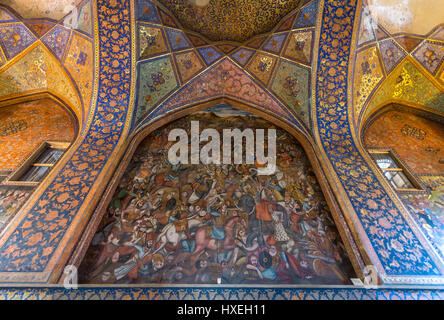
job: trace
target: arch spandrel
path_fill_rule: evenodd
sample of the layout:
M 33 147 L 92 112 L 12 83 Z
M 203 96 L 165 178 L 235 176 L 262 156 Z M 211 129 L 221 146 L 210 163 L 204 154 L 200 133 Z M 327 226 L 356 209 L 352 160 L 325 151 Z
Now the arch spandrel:
M 90 0 L 77 1 L 74 7 L 71 3 L 52 7 L 50 12 L 57 12 L 63 16 L 55 20 L 41 17 L 37 18 L 22 17 L 18 12 L 25 12 L 37 14 L 39 6 L 34 2 L 27 4 L 14 2 L 12 7 L 20 7 L 18 11 L 4 5 L 0 5 L 0 32 L 2 36 L 0 41 L 3 53 L 0 53 L 0 76 L 6 85 L 1 88 L 7 91 L 1 93 L 1 101 L 37 93 L 48 93 L 58 97 L 74 111 L 82 128 L 85 123 L 89 113 L 94 82 L 94 47 L 91 28 L 92 15 L 91 11 L 92 5 Z M 48 6 L 47 2 L 41 6 Z
M 334 176 L 333 180 L 340 182 L 339 193 L 347 195 L 342 203 L 344 211 L 348 212 L 347 217 L 356 227 L 352 232 L 367 254 L 366 263 L 375 265 L 383 283 L 441 283 L 443 265 L 439 258 L 430 250 L 430 246 L 411 221 L 387 184 L 378 175 L 376 168 L 356 138 L 353 122 L 353 109 L 350 82 L 337 79 L 351 79 L 352 68 L 350 62 L 355 50 L 352 31 L 358 25 L 356 18 L 359 13 L 360 2 L 324 3 L 318 51 L 317 76 L 315 81 L 316 94 L 315 123 L 317 139 L 324 149 L 325 154 L 328 159 L 327 164 Z M 378 220 L 379 214 L 389 214 L 397 218 L 396 231 L 384 228 L 380 228 Z M 409 257 L 404 254 L 409 251 L 419 253 L 422 259 L 420 264 L 416 257 L 408 262 Z M 409 233 L 409 238 L 398 238 L 399 231 Z M 347 19 L 335 20 L 345 15 Z

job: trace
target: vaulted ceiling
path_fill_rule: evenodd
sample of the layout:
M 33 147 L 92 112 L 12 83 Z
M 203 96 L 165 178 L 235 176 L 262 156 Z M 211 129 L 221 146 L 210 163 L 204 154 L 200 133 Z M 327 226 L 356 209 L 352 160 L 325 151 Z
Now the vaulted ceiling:
M 311 100 L 310 83 L 318 2 L 305 0 L 294 1 L 282 0 L 235 1 L 231 0 L 135 0 L 139 68 L 143 84 L 139 86 L 134 114 L 135 124 L 144 120 L 150 112 L 165 103 L 170 94 L 182 92 L 188 84 L 190 89 L 202 78 L 216 72 L 216 64 L 223 60 L 225 65 L 230 64 L 242 72 L 257 92 L 265 92 L 279 105 L 289 110 L 306 128 L 310 128 Z M 361 119 L 365 119 L 387 101 L 403 102 L 423 106 L 439 113 L 443 113 L 444 57 L 444 10 L 438 10 L 441 0 L 369 0 L 364 2 L 357 33 L 357 47 L 353 77 L 354 120 L 358 128 Z M 0 0 L 0 46 L 0 81 L 3 85 L 0 90 L 0 101 L 29 92 L 46 90 L 63 98 L 82 119 L 88 112 L 92 94 L 94 52 L 92 5 L 90 0 Z M 154 91 L 151 82 L 162 81 L 151 78 L 163 72 L 165 82 L 158 84 Z
M 220 40 L 243 42 L 256 35 L 271 31 L 287 14 L 309 1 L 306 0 L 257 0 L 253 1 L 247 0 L 209 0 L 207 5 L 201 6 L 196 5 L 194 0 L 159 0 L 159 2 L 173 13 L 173 14 L 186 29 L 197 32 L 209 39 L 213 41 L 222 41 Z

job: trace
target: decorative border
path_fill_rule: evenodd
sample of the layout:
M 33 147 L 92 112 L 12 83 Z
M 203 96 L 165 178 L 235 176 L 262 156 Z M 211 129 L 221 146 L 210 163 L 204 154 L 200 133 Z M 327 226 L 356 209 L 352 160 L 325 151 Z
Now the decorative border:
M 23 288 L 12 287 L 0 289 L 0 300 L 297 300 L 301 301 L 310 300 L 444 300 L 444 289 L 409 288 L 383 287 L 376 289 L 369 289 L 354 287 L 337 287 L 333 286 L 317 287 L 274 287 L 270 288 L 258 287 L 198 287 L 131 287 L 80 287 L 74 290 L 69 290 L 59 287 Z

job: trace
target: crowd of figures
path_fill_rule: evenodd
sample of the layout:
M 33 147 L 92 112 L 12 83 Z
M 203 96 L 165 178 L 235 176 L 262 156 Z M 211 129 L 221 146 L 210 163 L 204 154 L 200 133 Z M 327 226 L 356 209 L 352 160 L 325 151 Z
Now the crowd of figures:
M 151 134 L 139 146 L 116 191 L 109 207 L 79 269 L 79 275 L 81 283 L 170 283 L 203 284 L 219 283 L 226 284 L 348 284 L 353 272 L 327 205 L 310 164 L 302 148 L 295 139 L 284 131 L 277 129 L 277 171 L 271 176 L 257 176 L 257 165 L 172 165 L 168 160 L 168 132 L 176 127 L 190 130 L 190 121 L 199 120 L 202 128 L 213 128 L 220 130 L 227 128 L 274 128 L 269 122 L 252 116 L 233 116 L 221 118 L 210 112 L 185 117 Z

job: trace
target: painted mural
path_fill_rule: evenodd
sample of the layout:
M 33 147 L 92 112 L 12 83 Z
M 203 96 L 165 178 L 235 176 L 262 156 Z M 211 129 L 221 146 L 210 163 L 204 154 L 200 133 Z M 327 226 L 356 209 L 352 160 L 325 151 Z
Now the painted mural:
M 0 187 L 0 232 L 6 227 L 7 223 L 11 220 L 24 204 L 31 194 L 32 194 L 33 190 L 28 188 L 12 187 Z
M 26 158 L 31 153 L 44 141 L 72 141 L 75 137 L 74 125 L 70 116 L 59 104 L 49 99 L 43 99 L 9 106 L 0 108 L 0 170 L 12 170 L 19 166 Z
M 409 113 L 400 111 L 390 111 L 383 114 L 374 121 L 365 133 L 364 142 L 367 148 L 393 148 L 400 157 L 409 167 L 415 174 L 420 175 L 429 174 L 440 175 L 444 174 L 444 128 L 443 124 Z
M 437 250 L 440 255 L 444 258 L 444 175 L 439 176 L 420 176 L 422 182 L 426 185 L 427 193 L 418 195 L 416 194 L 402 194 L 401 197 L 404 203 L 424 233 Z
M 176 121 L 152 133 L 140 144 L 123 176 L 79 269 L 80 283 L 130 283 L 245 284 L 348 284 L 353 271 L 312 168 L 301 146 L 287 133 L 277 128 L 277 171 L 271 176 L 257 176 L 258 162 L 254 165 L 173 165 L 168 162 L 169 131 L 175 128 L 183 128 L 190 133 L 190 122 L 197 119 L 201 128 L 214 128 L 221 132 L 223 128 L 276 128 L 268 122 L 243 112 L 229 111 L 224 107 L 191 115 Z

